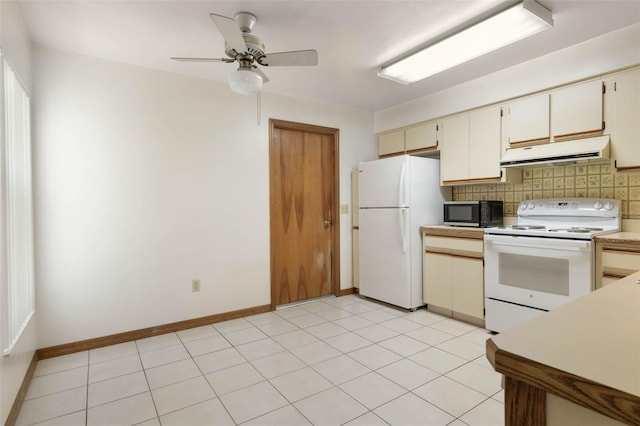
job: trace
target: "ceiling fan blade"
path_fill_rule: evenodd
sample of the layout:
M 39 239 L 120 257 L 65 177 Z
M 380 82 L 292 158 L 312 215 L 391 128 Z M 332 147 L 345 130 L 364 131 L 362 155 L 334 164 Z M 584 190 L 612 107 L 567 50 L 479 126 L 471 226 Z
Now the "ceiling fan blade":
M 294 51 L 273 53 L 269 53 L 262 57 L 261 57 L 259 62 L 263 65 L 268 66 L 314 66 L 318 64 L 318 55 L 316 50 L 302 50 L 300 51 Z
M 233 49 L 238 53 L 243 53 L 248 50 L 240 29 L 234 19 L 224 16 L 212 13 L 211 12 L 210 17 L 217 28 L 226 41 L 227 45 Z
M 254 68 L 254 72 L 262 77 L 263 81 L 263 83 L 267 83 L 269 80 L 269 79 L 264 73 L 263 71 L 258 68 Z
M 171 57 L 170 59 L 177 61 L 190 62 L 228 62 L 223 58 L 206 58 L 184 57 Z

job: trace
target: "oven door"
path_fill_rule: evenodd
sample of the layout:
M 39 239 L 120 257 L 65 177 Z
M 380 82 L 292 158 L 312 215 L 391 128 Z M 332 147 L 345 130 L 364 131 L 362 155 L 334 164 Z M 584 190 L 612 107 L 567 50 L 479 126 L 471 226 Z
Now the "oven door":
M 593 257 L 592 242 L 588 240 L 576 240 L 496 235 L 485 235 L 485 297 L 492 299 L 545 310 L 549 310 L 589 293 L 593 290 Z

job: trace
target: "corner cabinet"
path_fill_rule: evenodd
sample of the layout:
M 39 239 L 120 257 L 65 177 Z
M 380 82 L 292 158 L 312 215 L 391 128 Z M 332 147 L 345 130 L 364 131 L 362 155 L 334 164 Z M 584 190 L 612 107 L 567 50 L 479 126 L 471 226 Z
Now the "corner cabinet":
M 640 172 L 640 70 L 636 69 L 611 76 L 607 81 L 609 90 L 606 106 L 610 124 L 611 147 L 612 151 L 611 156 L 614 161 L 614 165 L 618 172 Z
M 382 158 L 396 155 L 428 153 L 438 149 L 438 121 L 429 121 L 405 128 L 382 133 L 378 135 L 378 156 Z
M 428 309 L 457 318 L 480 325 L 484 325 L 484 280 L 483 257 L 483 230 L 453 229 L 449 227 L 429 227 L 423 228 L 423 301 L 428 305 Z

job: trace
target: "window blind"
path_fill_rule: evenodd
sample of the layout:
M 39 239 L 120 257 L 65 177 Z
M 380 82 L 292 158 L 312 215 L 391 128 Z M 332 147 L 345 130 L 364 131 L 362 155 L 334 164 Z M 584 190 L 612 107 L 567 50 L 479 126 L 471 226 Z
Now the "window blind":
M 2 116 L 1 147 L 4 152 L 2 157 L 3 183 L 2 209 L 4 213 L 4 236 L 1 232 L 6 258 L 6 287 L 2 291 L 3 330 L 2 349 L 4 355 L 9 355 L 35 312 L 34 269 L 31 151 L 30 108 L 29 97 L 19 78 L 4 55 L 0 53 L 0 60 L 2 64 L 2 102 L 3 112 Z

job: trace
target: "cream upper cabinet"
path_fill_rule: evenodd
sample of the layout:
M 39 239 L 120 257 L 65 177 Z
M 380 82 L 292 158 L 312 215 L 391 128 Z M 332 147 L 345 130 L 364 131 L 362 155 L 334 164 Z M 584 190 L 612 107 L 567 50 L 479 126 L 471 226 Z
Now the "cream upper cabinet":
M 472 179 L 489 179 L 501 177 L 500 161 L 501 157 L 501 106 L 494 106 L 492 107 L 471 111 L 469 115 L 469 177 Z
M 603 82 L 599 79 L 559 89 L 551 92 L 551 131 L 554 141 L 559 141 L 584 136 L 589 136 L 602 134 L 604 121 L 603 108 Z
M 612 117 L 607 119 L 607 127 L 611 127 L 611 146 L 612 152 L 611 157 L 615 160 L 614 164 L 618 171 L 640 171 L 640 70 L 629 71 L 611 77 L 609 81 L 609 90 L 607 102 L 607 112 Z M 608 125 L 611 120 L 611 126 Z
M 379 154 L 380 157 L 393 155 L 397 155 L 404 154 L 405 148 L 405 137 L 404 130 L 399 130 L 383 133 L 378 136 Z
M 549 142 L 550 140 L 550 133 L 549 94 L 545 93 L 513 101 L 507 106 L 507 141 L 512 146 Z
M 441 178 L 443 184 L 449 184 L 468 183 L 472 181 L 499 181 L 501 177 L 500 161 L 501 155 L 501 106 L 493 106 L 445 118 L 441 122 L 439 134 L 441 159 Z
M 464 113 L 445 118 L 441 121 L 440 132 L 440 138 L 441 142 L 440 149 L 440 166 L 442 182 L 451 184 L 457 181 L 469 179 L 469 113 Z
M 405 148 L 407 153 L 413 153 L 438 149 L 438 125 L 437 121 L 431 121 L 411 127 L 405 129 Z

